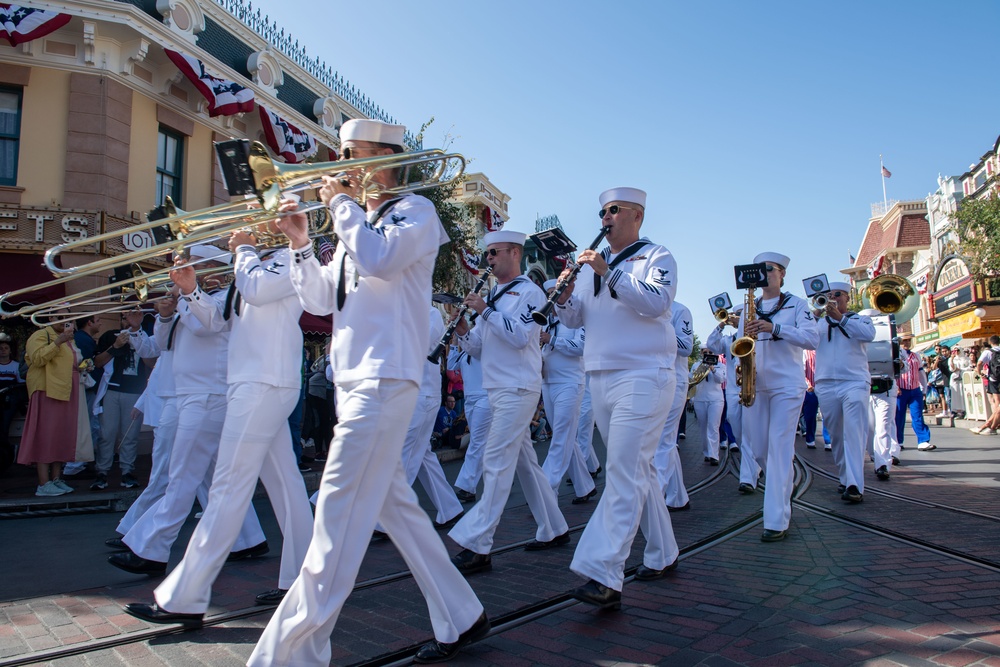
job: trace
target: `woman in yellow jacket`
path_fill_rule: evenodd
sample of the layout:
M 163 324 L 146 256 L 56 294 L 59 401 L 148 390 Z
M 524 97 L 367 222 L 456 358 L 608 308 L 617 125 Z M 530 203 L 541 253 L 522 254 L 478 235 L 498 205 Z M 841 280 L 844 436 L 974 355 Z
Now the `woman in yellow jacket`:
M 31 335 L 26 344 L 25 359 L 28 365 L 27 382 L 29 405 L 17 461 L 22 464 L 36 464 L 38 477 L 37 496 L 56 496 L 71 492 L 72 488 L 61 479 L 63 463 L 76 459 L 80 395 L 79 354 L 73 341 L 75 326 L 71 323 L 58 327 L 47 326 Z

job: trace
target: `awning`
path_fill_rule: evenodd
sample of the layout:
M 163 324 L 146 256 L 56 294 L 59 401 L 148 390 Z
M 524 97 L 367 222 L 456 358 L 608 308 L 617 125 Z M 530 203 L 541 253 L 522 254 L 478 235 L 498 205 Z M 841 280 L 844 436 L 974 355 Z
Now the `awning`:
M 927 343 L 919 350 L 912 350 L 921 352 L 923 355 L 928 356 L 932 354 L 936 354 L 935 350 L 936 346 L 941 345 L 950 348 L 963 339 L 960 335 L 942 339 L 934 340 Z
M 332 315 L 320 316 L 305 312 L 300 316 L 299 324 L 304 334 L 321 335 L 330 335 L 332 332 Z
M 0 253 L 0 266 L 4 267 L 0 273 L 0 295 L 17 290 L 50 281 L 54 277 L 44 266 L 42 256 L 34 254 Z M 66 295 L 65 283 L 30 292 L 12 297 L 9 305 L 38 304 L 48 301 L 61 298 Z

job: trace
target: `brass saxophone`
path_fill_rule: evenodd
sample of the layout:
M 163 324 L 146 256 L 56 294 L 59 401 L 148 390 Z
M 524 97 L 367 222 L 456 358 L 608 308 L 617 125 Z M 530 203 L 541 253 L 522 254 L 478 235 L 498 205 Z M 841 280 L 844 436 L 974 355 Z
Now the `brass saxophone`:
M 730 351 L 732 355 L 740 360 L 736 369 L 737 373 L 736 382 L 740 389 L 740 404 L 745 407 L 750 407 L 754 402 L 756 393 L 755 338 L 745 335 L 733 341 Z M 756 319 L 754 288 L 749 288 L 746 293 L 744 307 L 744 330 L 748 324 Z

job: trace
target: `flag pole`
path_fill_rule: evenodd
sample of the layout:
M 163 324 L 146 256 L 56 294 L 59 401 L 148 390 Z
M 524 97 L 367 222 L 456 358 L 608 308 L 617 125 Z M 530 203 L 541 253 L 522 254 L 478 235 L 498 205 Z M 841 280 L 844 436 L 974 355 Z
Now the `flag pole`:
M 884 168 L 883 157 L 880 153 L 880 175 L 882 180 L 883 192 L 884 209 L 888 209 L 887 202 L 887 198 L 885 180 L 885 173 Z

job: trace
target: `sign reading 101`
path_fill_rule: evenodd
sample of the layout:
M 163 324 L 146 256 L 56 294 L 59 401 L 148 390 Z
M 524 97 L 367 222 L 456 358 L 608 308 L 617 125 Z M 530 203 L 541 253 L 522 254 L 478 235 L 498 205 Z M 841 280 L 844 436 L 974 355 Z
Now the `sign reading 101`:
M 122 236 L 122 242 L 125 248 L 130 251 L 134 251 L 146 249 L 152 247 L 153 243 L 153 239 L 149 233 L 144 231 L 135 231 L 127 233 Z

